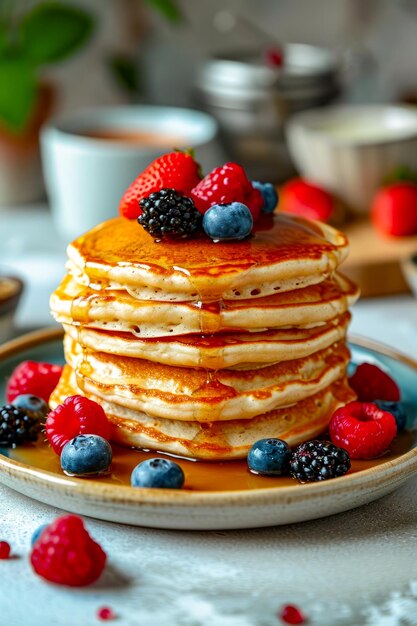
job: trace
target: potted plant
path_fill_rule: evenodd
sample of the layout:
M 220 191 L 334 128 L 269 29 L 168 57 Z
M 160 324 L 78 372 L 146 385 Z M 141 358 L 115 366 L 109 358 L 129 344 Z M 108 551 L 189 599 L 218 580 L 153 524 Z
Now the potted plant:
M 14 0 L 0 0 L 0 205 L 19 203 L 39 199 L 43 190 L 38 137 L 40 128 L 50 114 L 53 106 L 54 96 L 53 86 L 42 81 L 41 68 L 62 61 L 77 51 L 91 36 L 94 24 L 92 16 L 80 8 L 58 2 L 40 2 L 25 10 L 20 10 L 22 3 Z

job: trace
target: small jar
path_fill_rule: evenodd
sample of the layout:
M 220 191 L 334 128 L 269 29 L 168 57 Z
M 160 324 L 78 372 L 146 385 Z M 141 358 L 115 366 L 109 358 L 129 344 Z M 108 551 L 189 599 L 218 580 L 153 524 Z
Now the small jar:
M 340 65 L 337 56 L 328 50 L 305 44 L 288 44 L 283 47 L 283 66 L 274 68 L 267 64 L 259 51 L 240 52 L 233 54 L 218 55 L 205 61 L 202 65 L 196 79 L 196 95 L 201 105 L 219 121 L 225 146 L 231 158 L 242 164 L 252 178 L 281 182 L 294 172 L 285 144 L 283 128 L 289 117 L 295 112 L 327 104 L 336 99 L 340 92 Z

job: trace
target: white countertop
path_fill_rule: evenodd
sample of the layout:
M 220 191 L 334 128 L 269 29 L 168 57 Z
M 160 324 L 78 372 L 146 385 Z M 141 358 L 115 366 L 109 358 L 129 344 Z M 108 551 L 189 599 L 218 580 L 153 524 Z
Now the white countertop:
M 31 573 L 27 560 L 30 536 L 39 524 L 52 520 L 60 511 L 33 501 L 0 485 L 0 538 L 9 540 L 18 559 L 0 562 L 0 623 L 9 626 L 73 625 L 88 626 L 100 622 L 94 617 L 98 606 L 110 605 L 119 616 L 114 623 L 123 626 L 169 625 L 174 626 L 275 626 L 281 623 L 275 615 L 283 604 L 296 602 L 305 612 L 312 626 L 390 626 L 417 625 L 417 519 L 417 475 L 395 492 L 378 501 L 346 513 L 307 523 L 258 530 L 218 532 L 177 532 L 135 528 L 87 519 L 86 523 L 92 534 L 108 552 L 110 565 L 101 581 L 90 589 L 76 590 L 57 587 L 45 583 Z M 55 233 L 46 206 L 0 211 L 0 270 L 6 265 L 23 276 L 27 289 L 17 317 L 17 331 L 51 323 L 48 310 L 48 296 L 64 274 L 65 245 Z M 389 345 L 416 359 L 417 349 L 417 300 L 406 296 L 361 301 L 354 307 L 351 331 Z

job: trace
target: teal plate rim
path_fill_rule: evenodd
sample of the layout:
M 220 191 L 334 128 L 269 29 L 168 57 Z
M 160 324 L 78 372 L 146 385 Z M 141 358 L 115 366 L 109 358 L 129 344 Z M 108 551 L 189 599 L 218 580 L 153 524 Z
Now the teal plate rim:
M 340 477 L 336 480 L 290 486 L 255 489 L 248 491 L 223 491 L 199 492 L 183 490 L 167 490 L 161 489 L 151 490 L 133 488 L 127 485 L 114 485 L 101 483 L 97 480 L 84 481 L 36 468 L 7 457 L 0 453 L 0 483 L 3 474 L 15 478 L 19 476 L 26 482 L 30 480 L 47 484 L 53 489 L 70 488 L 73 492 L 77 491 L 93 503 L 99 499 L 113 505 L 142 504 L 161 506 L 177 505 L 210 507 L 214 505 L 238 504 L 242 500 L 249 500 L 252 506 L 260 505 L 279 492 L 279 501 L 295 503 L 325 495 L 329 496 L 354 489 L 370 489 L 378 479 L 388 474 L 392 479 L 397 472 L 399 485 L 417 472 L 417 440 L 415 445 L 406 453 L 373 467 Z M 20 336 L 0 346 L 0 364 L 4 361 L 17 356 L 22 352 L 59 341 L 63 336 L 62 328 L 49 327 Z M 381 343 L 358 336 L 349 336 L 349 342 L 353 349 L 371 351 L 375 357 L 387 357 L 411 369 L 415 373 L 417 390 L 417 361 Z

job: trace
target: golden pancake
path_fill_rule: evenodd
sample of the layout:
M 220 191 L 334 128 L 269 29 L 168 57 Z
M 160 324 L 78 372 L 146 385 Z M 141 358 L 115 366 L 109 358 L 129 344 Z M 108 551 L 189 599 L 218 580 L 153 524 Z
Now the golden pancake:
M 191 302 L 176 302 L 141 300 L 134 299 L 127 292 L 110 290 L 97 291 L 88 287 L 83 287 L 67 276 L 51 297 L 51 310 L 56 320 L 65 324 L 80 324 L 87 327 L 120 332 L 130 332 L 136 336 L 145 338 L 160 337 L 198 333 L 209 334 L 230 330 L 249 330 L 254 331 L 290 327 L 308 327 L 322 325 L 337 316 L 344 314 L 358 297 L 358 289 L 353 283 L 341 274 L 337 274 L 334 278 L 297 290 L 249 300 L 233 300 L 197 305 Z
M 170 366 L 130 357 L 122 357 L 84 349 L 67 335 L 64 342 L 66 360 L 76 373 L 77 383 L 80 388 L 110 401 L 151 415 L 177 420 L 211 422 L 221 420 L 248 419 L 276 408 L 297 402 L 327 387 L 332 383 L 344 376 L 349 358 L 349 353 L 343 341 L 304 358 L 280 363 L 253 370 L 229 370 L 225 369 L 209 372 L 205 370 Z
M 90 328 L 84 325 L 64 324 L 64 329 L 68 335 L 90 350 L 101 351 L 116 355 L 142 358 L 159 363 L 187 367 L 198 367 L 217 370 L 224 368 L 251 369 L 273 363 L 301 358 L 323 349 L 345 337 L 350 317 L 348 312 L 339 317 L 332 319 L 328 323 L 310 328 L 290 328 L 252 332 L 229 332 L 207 335 L 194 334 L 146 339 L 142 339 L 126 332 L 108 331 Z
M 210 423 L 188 422 L 152 417 L 108 401 L 88 392 L 84 393 L 90 398 L 100 403 L 113 425 L 112 440 L 125 445 L 145 449 L 150 449 L 193 458 L 217 461 L 244 458 L 255 441 L 269 437 L 278 437 L 293 445 L 317 436 L 324 431 L 335 409 L 355 398 L 344 378 L 314 395 L 294 405 L 266 413 L 248 420 L 238 420 Z M 63 402 L 66 396 L 83 393 L 77 386 L 74 375 L 70 367 L 66 366 L 58 386 L 53 392 L 50 402 L 52 408 Z
M 241 241 L 213 243 L 204 233 L 188 240 L 164 240 L 156 244 L 152 237 L 134 221 L 118 217 L 103 223 L 76 240 L 68 246 L 69 268 L 76 281 L 87 286 L 127 290 L 140 300 L 156 300 L 205 301 L 255 298 L 293 290 L 317 283 L 330 276 L 348 254 L 347 238 L 340 232 L 328 225 L 281 213 L 274 215 L 262 215 L 254 226 L 253 236 Z
M 348 310 L 358 297 L 358 287 L 336 270 L 349 251 L 346 237 L 332 227 L 286 214 L 262 215 L 248 239 L 216 243 L 201 233 L 190 239 L 156 241 L 134 221 L 117 218 L 101 224 L 68 246 L 68 273 L 51 297 L 52 315 L 65 326 L 65 356 L 67 363 L 50 403 L 54 407 L 69 395 L 81 393 L 102 405 L 113 425 L 113 440 L 123 443 L 201 459 L 221 460 L 244 457 L 256 439 L 279 436 L 292 445 L 323 432 L 335 408 L 354 397 L 345 380 L 349 353 L 346 344 L 346 331 L 350 316 Z

